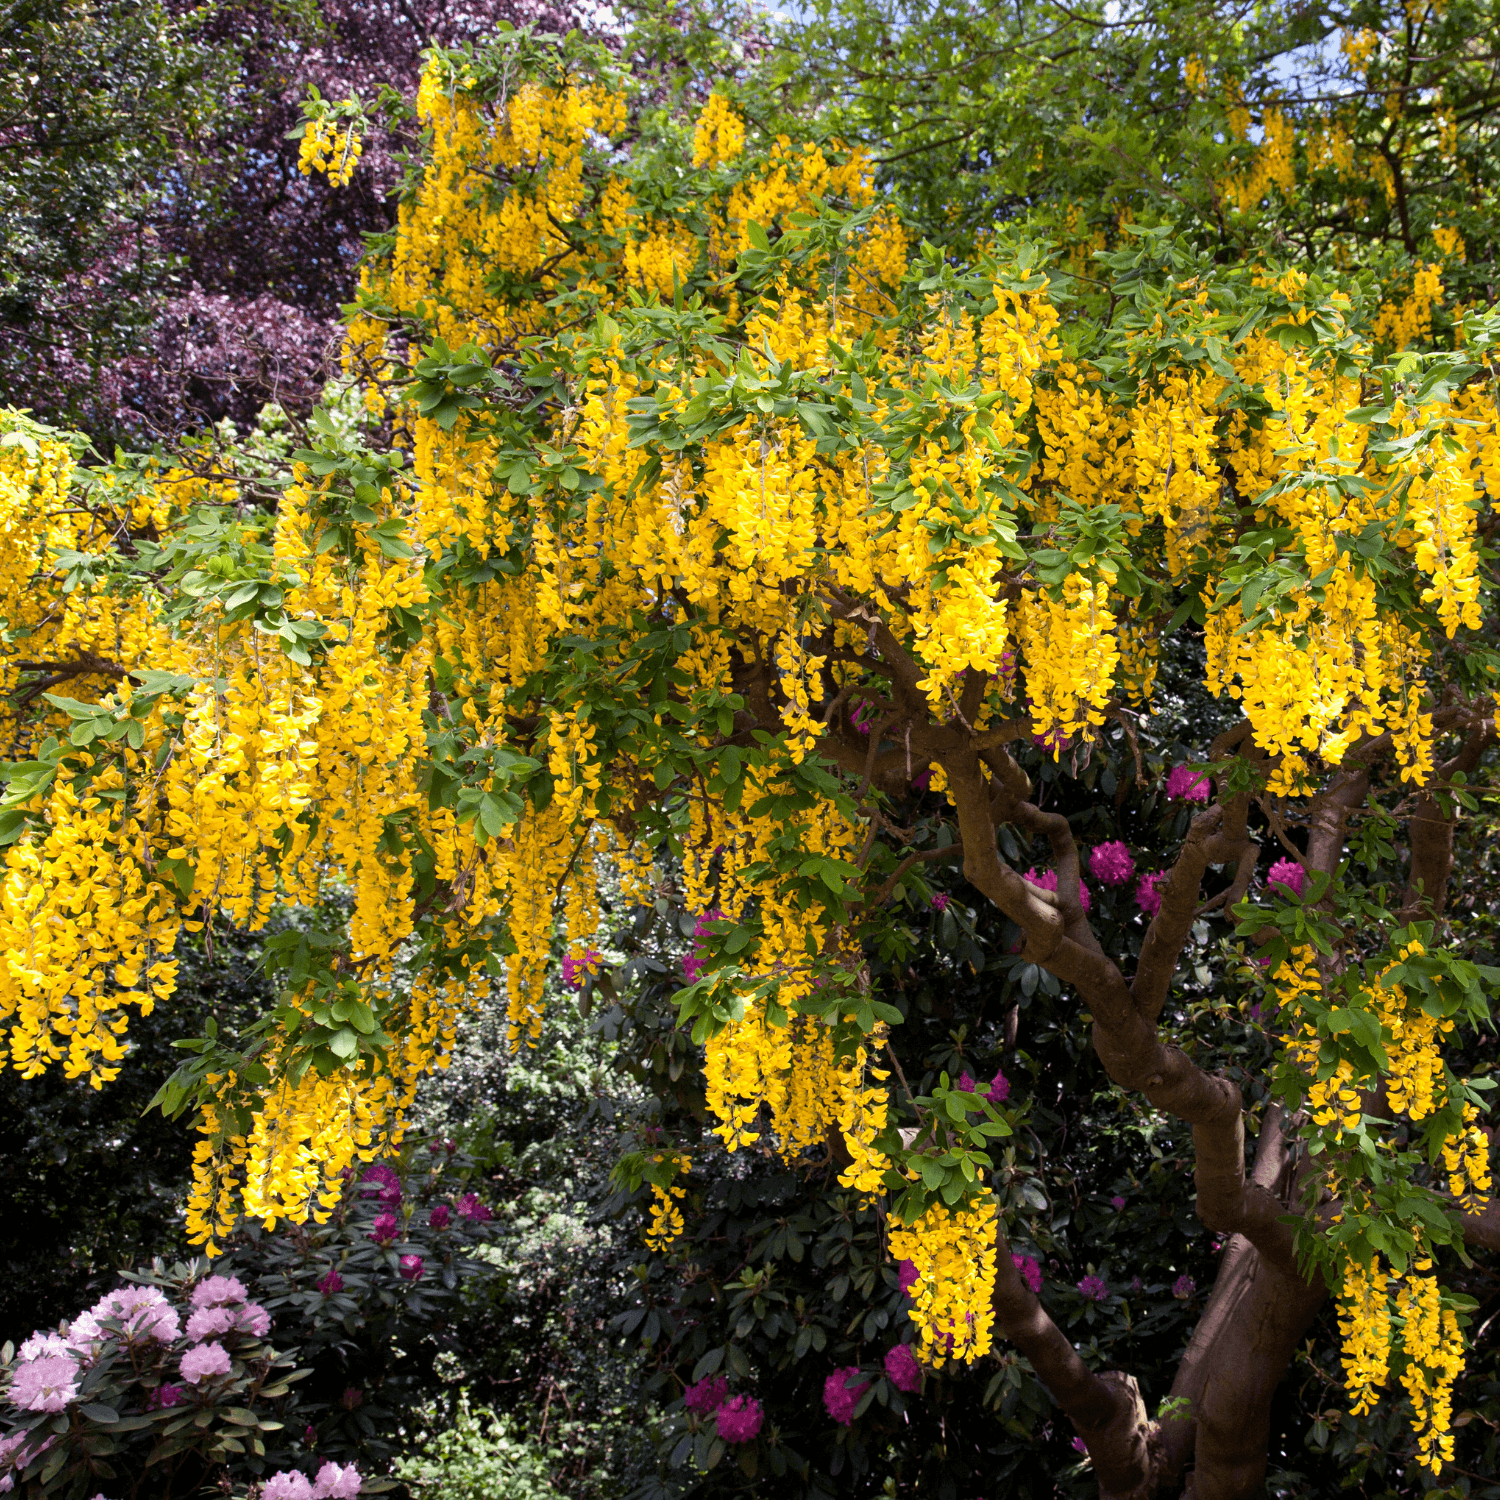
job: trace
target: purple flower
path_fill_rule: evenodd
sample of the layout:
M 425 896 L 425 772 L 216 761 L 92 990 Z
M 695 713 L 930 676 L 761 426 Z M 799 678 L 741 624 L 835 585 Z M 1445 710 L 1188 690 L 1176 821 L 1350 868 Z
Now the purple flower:
M 1027 871 L 1025 878 L 1043 890 L 1054 891 L 1058 890 L 1058 876 L 1055 869 L 1040 873 L 1033 868 Z M 1079 900 L 1083 912 L 1087 915 L 1091 906 L 1091 895 L 1085 883 L 1080 878 L 1079 885 Z
M 1283 858 L 1272 865 L 1268 873 L 1268 881 L 1272 886 L 1281 885 L 1299 899 L 1303 894 L 1305 882 L 1305 871 L 1302 865 L 1294 860 Z
M 1042 1288 L 1043 1278 L 1039 1263 L 1032 1257 L 1023 1254 L 1012 1252 L 1013 1262 L 1025 1283 L 1033 1294 L 1039 1294 Z
M 1193 1278 L 1185 1274 L 1178 1277 L 1173 1284 L 1172 1291 L 1174 1298 L 1186 1301 L 1191 1299 L 1196 1289 L 1196 1284 Z
M 318 1471 L 313 1488 L 314 1500 L 352 1500 L 361 1493 L 362 1477 L 356 1465 L 341 1466 L 329 1460 Z
M 732 1444 L 742 1444 L 754 1441 L 761 1429 L 763 1421 L 763 1411 L 760 1403 L 752 1397 L 737 1394 L 724 1402 L 717 1408 L 716 1419 L 719 1436 L 726 1442 Z
M 194 1343 L 200 1343 L 227 1333 L 235 1325 L 235 1310 L 228 1307 L 198 1308 L 190 1315 L 187 1326 L 187 1338 Z
M 400 1179 L 391 1167 L 385 1164 L 376 1164 L 368 1169 L 363 1175 L 361 1183 L 370 1185 L 363 1188 L 366 1195 L 376 1191 L 381 1204 L 390 1208 L 399 1207 L 403 1197 Z
M 1079 1436 L 1075 1436 L 1072 1440 L 1072 1446 L 1075 1451 L 1083 1454 L 1087 1454 L 1087 1447 L 1083 1439 Z
M 894 1345 L 885 1355 L 884 1367 L 887 1377 L 897 1389 L 907 1393 L 918 1392 L 922 1383 L 922 1373 L 920 1365 L 909 1344 Z
M 490 1222 L 492 1216 L 491 1211 L 478 1198 L 473 1192 L 461 1195 L 455 1205 L 459 1217 L 478 1223 Z
M 313 1500 L 313 1487 L 304 1473 L 293 1470 L 273 1475 L 265 1481 L 261 1492 L 263 1500 Z
M 429 1218 L 429 1226 L 435 1230 L 443 1230 L 449 1227 L 451 1222 L 451 1211 L 447 1204 L 436 1204 L 430 1211 Z
M 1108 1289 L 1104 1280 L 1096 1275 L 1091 1274 L 1083 1277 L 1077 1284 L 1078 1291 L 1087 1299 L 1102 1303 L 1108 1296 Z
M 214 1275 L 207 1278 L 194 1287 L 190 1300 L 195 1308 L 229 1304 L 239 1304 L 248 1300 L 248 1292 L 238 1278 Z
M 602 959 L 602 953 L 592 948 L 587 948 L 581 957 L 567 956 L 562 961 L 562 975 L 564 985 L 571 990 L 577 991 L 581 989 L 584 979 L 597 971 Z
M 988 1102 L 992 1104 L 998 1104 L 1004 1102 L 1009 1096 L 1011 1085 L 1002 1072 L 998 1070 L 990 1082 L 988 1091 L 985 1096 Z
M 157 1287 L 125 1286 L 116 1289 L 102 1298 L 90 1312 L 94 1319 L 116 1319 L 123 1324 L 126 1337 L 143 1336 L 165 1343 L 175 1340 L 180 1335 L 180 1321 L 177 1313 Z M 78 1324 L 76 1319 L 73 1327 L 76 1335 Z
M 1123 1211 L 1127 1205 L 1127 1200 L 1123 1195 L 1115 1194 L 1110 1201 L 1112 1207 L 1118 1212 Z
M 863 700 L 855 700 L 851 708 L 850 717 L 850 723 L 861 735 L 868 736 L 871 731 L 867 716 L 872 712 L 872 705 Z
M 927 791 L 931 782 L 932 773 L 930 767 L 912 778 L 911 785 L 913 789 L 919 792 Z
M 975 1088 L 975 1081 L 972 1075 L 966 1069 L 960 1076 L 957 1085 L 958 1090 L 966 1092 L 973 1092 Z
M 237 1315 L 235 1325 L 236 1330 L 258 1338 L 264 1337 L 270 1327 L 270 1319 L 267 1310 L 258 1303 L 250 1303 L 240 1309 Z
M 1109 886 L 1123 886 L 1128 884 L 1135 875 L 1135 861 L 1128 846 L 1120 841 L 1111 841 L 1098 845 L 1090 854 L 1089 869 L 1096 879 Z
M 64 1410 L 77 1396 L 78 1367 L 73 1359 L 65 1355 L 48 1354 L 19 1365 L 13 1376 L 9 1397 L 12 1404 L 24 1410 L 58 1412 Z
M 387 1212 L 378 1215 L 374 1221 L 369 1237 L 382 1247 L 391 1243 L 397 1238 L 399 1230 L 398 1222 L 394 1214 Z
M 341 1275 L 335 1270 L 331 1270 L 316 1283 L 316 1289 L 325 1297 L 330 1296 L 342 1290 L 344 1285 Z
M 710 1414 L 721 1406 L 727 1397 L 727 1379 L 721 1375 L 715 1375 L 704 1379 L 688 1387 L 684 1395 L 684 1404 L 689 1410 L 702 1415 Z
M 408 1254 L 399 1258 L 399 1273 L 403 1279 L 414 1282 L 422 1276 L 425 1268 L 424 1258 L 415 1254 Z
M 186 1395 L 186 1387 L 165 1383 L 153 1391 L 147 1403 L 149 1409 L 168 1409 L 180 1404 Z
M 206 1379 L 229 1374 L 231 1369 L 230 1356 L 221 1344 L 213 1341 L 189 1348 L 182 1357 L 180 1364 L 181 1375 L 188 1383 L 196 1385 Z
M 1185 766 L 1178 766 L 1173 768 L 1169 775 L 1166 789 L 1169 799 L 1198 803 L 1205 803 L 1209 800 L 1210 784 L 1208 777 Z
M 919 1274 L 914 1262 L 907 1260 L 901 1260 L 898 1271 L 898 1282 L 899 1288 L 903 1294 L 909 1294 L 910 1290 L 919 1280 Z
M 930 898 L 929 904 L 932 910 L 941 913 L 947 908 L 951 900 L 950 894 L 943 892 L 939 892 Z
M 858 1366 L 839 1368 L 826 1378 L 824 1390 L 824 1403 L 830 1417 L 843 1426 L 851 1425 L 855 1408 L 870 1384 L 868 1377 L 858 1384 L 849 1384 L 862 1374 Z
M 1143 875 L 1137 884 L 1135 895 L 1136 902 L 1141 911 L 1149 917 L 1154 917 L 1160 910 L 1163 898 L 1160 887 L 1167 877 L 1166 871 Z

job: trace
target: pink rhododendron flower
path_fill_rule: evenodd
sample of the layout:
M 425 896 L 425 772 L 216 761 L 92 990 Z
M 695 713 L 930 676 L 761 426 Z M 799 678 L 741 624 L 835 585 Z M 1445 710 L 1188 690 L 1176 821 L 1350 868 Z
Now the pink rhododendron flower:
M 181 1375 L 188 1383 L 196 1385 L 206 1379 L 229 1374 L 231 1369 L 230 1356 L 223 1346 L 215 1341 L 192 1346 L 183 1355 L 180 1364 Z
M 1039 1294 L 1043 1283 L 1043 1275 L 1039 1264 L 1033 1257 L 1013 1252 L 1013 1262 L 1024 1281 L 1033 1294 Z
M 313 1500 L 313 1487 L 305 1475 L 299 1471 L 293 1470 L 274 1475 L 265 1481 L 261 1492 L 263 1500 Z
M 165 1383 L 153 1391 L 147 1403 L 148 1409 L 169 1409 L 181 1403 L 186 1395 L 186 1387 Z
M 408 1254 L 399 1258 L 399 1273 L 403 1279 L 414 1282 L 422 1276 L 425 1266 L 424 1258 L 415 1254 Z
M 94 1357 L 106 1335 L 92 1312 L 84 1312 L 77 1315 L 69 1326 L 67 1348 L 91 1361 Z
M 69 1352 L 68 1344 L 65 1338 L 57 1333 L 37 1331 L 22 1343 L 18 1352 L 18 1359 L 24 1363 L 46 1356 L 67 1356 Z
M 1124 1210 L 1127 1205 L 1127 1201 L 1123 1195 L 1116 1194 L 1111 1199 L 1111 1206 L 1118 1212 Z
M 973 1092 L 975 1088 L 975 1081 L 972 1075 L 966 1070 L 961 1074 L 956 1086 L 960 1091 L 969 1092 Z
M 379 1245 L 388 1245 L 396 1240 L 399 1230 L 399 1224 L 394 1214 L 387 1212 L 379 1215 L 374 1220 L 369 1237 Z
M 1149 917 L 1154 917 L 1160 910 L 1162 903 L 1162 896 L 1160 887 L 1167 877 L 1166 871 L 1143 875 L 1137 884 L 1135 895 L 1136 902 L 1141 911 Z
M 1268 881 L 1272 886 L 1279 885 L 1286 887 L 1294 895 L 1300 898 L 1303 894 L 1305 883 L 1305 868 L 1294 860 L 1283 858 L 1272 865 L 1268 873 Z
M 361 1181 L 365 1194 L 377 1193 L 380 1203 L 387 1208 L 399 1207 L 403 1199 L 403 1195 L 399 1177 L 388 1164 L 378 1163 L 369 1168 L 363 1175 Z
M 1054 869 L 1039 873 L 1034 868 L 1027 871 L 1025 878 L 1043 890 L 1054 891 L 1058 890 L 1058 875 Z M 1083 912 L 1087 914 L 1091 907 L 1091 895 L 1085 883 L 1080 878 L 1079 885 L 1079 900 Z
M 719 1436 L 726 1442 L 732 1444 L 741 1444 L 753 1441 L 761 1429 L 763 1421 L 763 1411 L 760 1403 L 752 1397 L 737 1394 L 724 1402 L 717 1408 L 716 1419 Z
M 187 1338 L 194 1343 L 200 1343 L 227 1333 L 235 1324 L 236 1309 L 221 1306 L 196 1309 L 190 1316 L 187 1325 Z
M 932 910 L 940 913 L 946 909 L 950 903 L 951 899 L 950 894 L 940 891 L 931 898 L 929 904 Z
M 930 767 L 912 778 L 911 785 L 913 789 L 919 792 L 926 792 L 930 786 L 932 774 Z
M 566 956 L 562 962 L 562 975 L 564 985 L 571 990 L 577 991 L 581 989 L 585 978 L 597 972 L 602 959 L 602 953 L 592 948 L 588 948 L 581 957 Z
M 1007 1099 L 1010 1092 L 1011 1085 L 1002 1072 L 997 1070 L 991 1081 L 985 1097 L 992 1104 L 998 1104 L 1003 1102 Z
M 77 1364 L 70 1356 L 48 1354 L 19 1365 L 13 1376 L 9 1396 L 11 1403 L 22 1410 L 61 1412 L 77 1397 L 79 1372 Z
M 1135 875 L 1135 860 L 1127 845 L 1120 841 L 1110 841 L 1098 845 L 1090 855 L 1089 868 L 1094 877 L 1107 886 L 1126 886 Z
M 898 1276 L 899 1289 L 904 1293 L 908 1293 L 919 1279 L 919 1274 L 913 1261 L 907 1260 L 902 1260 L 899 1265 Z
M 1166 790 L 1169 799 L 1198 803 L 1207 803 L 1211 789 L 1208 777 L 1185 766 L 1176 766 L 1169 774 Z
M 491 1211 L 479 1199 L 473 1192 L 462 1195 L 456 1202 L 455 1207 L 459 1216 L 477 1223 L 489 1222 L 492 1217 Z
M 247 1333 L 254 1337 L 263 1337 L 270 1329 L 270 1319 L 267 1310 L 258 1303 L 249 1303 L 238 1311 L 234 1327 L 239 1331 Z
M 180 1321 L 176 1311 L 158 1288 L 146 1286 L 122 1286 L 107 1294 L 89 1311 L 95 1320 L 114 1319 L 125 1325 L 124 1332 L 126 1338 L 148 1337 L 163 1342 L 171 1342 L 180 1335 Z M 72 1334 L 78 1336 L 78 1320 L 74 1321 Z
M 1099 1276 L 1090 1274 L 1083 1277 L 1077 1284 L 1077 1289 L 1085 1298 L 1098 1302 L 1104 1301 L 1108 1295 L 1108 1289 L 1106 1283 Z
M 248 1300 L 248 1293 L 238 1278 L 215 1275 L 207 1278 L 194 1287 L 190 1300 L 195 1308 L 234 1303 L 239 1304 Z
M 1196 1284 L 1193 1278 L 1185 1274 L 1175 1280 L 1172 1289 L 1173 1297 L 1185 1301 L 1191 1299 L 1196 1289 Z
M 684 1395 L 684 1404 L 690 1410 L 698 1414 L 707 1415 L 718 1409 L 727 1397 L 727 1379 L 721 1375 L 715 1375 L 704 1379 L 688 1387 Z
M 442 1230 L 448 1228 L 451 1222 L 451 1211 L 447 1204 L 440 1204 L 434 1205 L 429 1214 L 429 1226 L 435 1230 Z
M 343 1289 L 344 1283 L 340 1274 L 335 1270 L 331 1270 L 316 1283 L 316 1289 L 325 1297 L 335 1294 Z
M 897 1389 L 907 1393 L 918 1392 L 922 1383 L 922 1369 L 910 1345 L 902 1343 L 894 1346 L 885 1354 L 884 1365 L 886 1376 Z
M 871 1383 L 868 1378 L 856 1384 L 848 1384 L 862 1373 L 858 1366 L 839 1368 L 826 1378 L 824 1390 L 824 1403 L 829 1415 L 837 1422 L 847 1427 L 852 1423 L 854 1410 Z
M 1082 1454 L 1087 1454 L 1087 1447 L 1083 1439 L 1076 1435 L 1072 1440 L 1072 1446 L 1074 1450 Z
M 356 1465 L 352 1464 L 344 1466 L 330 1461 L 324 1463 L 318 1471 L 313 1487 L 314 1500 L 352 1500 L 360 1494 L 363 1479 Z

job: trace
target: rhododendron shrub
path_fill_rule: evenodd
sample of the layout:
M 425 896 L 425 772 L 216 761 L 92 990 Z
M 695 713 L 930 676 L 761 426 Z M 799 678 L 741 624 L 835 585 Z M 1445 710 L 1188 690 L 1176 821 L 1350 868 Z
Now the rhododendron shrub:
M 835 138 L 760 139 L 721 94 L 658 150 L 630 152 L 627 85 L 579 41 L 542 49 L 521 34 L 482 56 L 433 54 L 413 107 L 428 144 L 405 185 L 397 228 L 370 253 L 349 332 L 348 367 L 397 447 L 362 447 L 331 421 L 265 512 L 225 473 L 210 485 L 155 463 L 78 476 L 65 443 L 12 418 L 5 562 L 18 745 L 5 814 L 4 996 L 12 1063 L 107 1085 L 133 1010 L 171 1001 L 178 933 L 301 910 L 265 943 L 279 1003 L 242 1037 L 202 1036 L 160 1103 L 194 1111 L 200 1135 L 188 1227 L 213 1252 L 240 1222 L 319 1227 L 335 1214 L 345 1182 L 400 1140 L 419 1079 L 444 1061 L 466 1008 L 503 1004 L 514 1047 L 542 1040 L 544 981 L 557 956 L 582 994 L 604 986 L 604 870 L 630 909 L 678 909 L 695 942 L 673 1057 L 693 1054 L 712 1151 L 816 1175 L 845 1215 L 874 1214 L 887 1261 L 914 1267 L 902 1314 L 924 1365 L 945 1379 L 1013 1344 L 1080 1437 L 1105 1494 L 1257 1489 L 1273 1389 L 1330 1290 L 1345 1314 L 1344 1377 L 1356 1412 L 1404 1389 L 1416 1463 L 1443 1468 L 1469 1304 L 1443 1280 L 1461 1245 L 1496 1242 L 1483 1092 L 1461 1059 L 1493 980 L 1444 923 L 1456 817 L 1491 764 L 1497 697 L 1481 524 L 1500 465 L 1491 311 L 1465 309 L 1461 343 L 1390 337 L 1355 287 L 1281 263 L 1214 264 L 1151 230 L 1075 278 L 1018 238 L 965 265 L 943 259 L 876 189 L 870 161 Z M 1067 993 L 1091 1029 L 1094 1081 L 1189 1129 L 1199 1218 L 1228 1248 L 1159 1422 L 1127 1370 L 1094 1371 L 1056 1318 L 1105 1319 L 1128 1293 L 1088 1262 L 1034 1291 L 1016 1258 L 1048 1166 L 1015 1131 L 1023 1101 L 952 1069 L 908 1070 L 910 958 L 935 937 L 980 971 L 979 926 L 999 922 L 1021 993 Z M 1276 1053 L 1248 1080 L 1163 1024 L 1186 979 L 1277 1005 Z M 657 1136 L 622 1162 L 620 1182 L 649 1201 L 648 1248 L 665 1259 L 690 1231 L 693 1143 Z M 826 1375 L 826 1411 L 846 1430 L 900 1393 L 861 1360 Z M 1167 765 L 1174 704 L 1157 682 L 1170 657 L 1224 722 Z M 1162 809 L 1153 847 L 1121 850 L 1126 799 Z M 379 1254 L 411 1257 L 388 1207 L 369 1230 Z M 1079 827 L 1109 850 L 1088 886 Z M 1291 850 L 1304 882 L 1256 879 Z

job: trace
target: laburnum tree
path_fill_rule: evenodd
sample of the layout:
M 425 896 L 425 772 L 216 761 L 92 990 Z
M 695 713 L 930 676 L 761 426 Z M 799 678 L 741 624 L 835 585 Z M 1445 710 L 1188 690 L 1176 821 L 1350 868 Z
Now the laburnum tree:
M 1493 979 L 1447 919 L 1458 814 L 1485 785 L 1497 724 L 1488 540 L 1500 462 L 1493 312 L 1433 317 L 1435 290 L 1417 286 L 1385 317 L 1376 287 L 1264 255 L 1225 263 L 1162 228 L 1136 231 L 1075 276 L 1024 237 L 997 238 L 970 262 L 942 255 L 876 186 L 865 154 L 817 133 L 757 137 L 724 95 L 624 154 L 629 91 L 600 50 L 515 32 L 487 50 L 432 54 L 412 106 L 426 146 L 364 268 L 345 358 L 383 443 L 360 446 L 333 420 L 269 509 L 232 472 L 151 459 L 87 470 L 66 437 L 10 415 L 3 441 L 5 684 L 11 698 L 0 987 L 11 1065 L 106 1087 L 128 1043 L 129 1012 L 171 1003 L 180 934 L 263 927 L 278 1003 L 242 1033 L 181 1039 L 190 1056 L 158 1101 L 197 1120 L 189 1230 L 211 1252 L 242 1217 L 273 1227 L 331 1213 L 347 1169 L 398 1142 L 419 1077 L 444 1061 L 464 1009 L 504 998 L 513 1046 L 537 1045 L 549 965 L 599 981 L 607 893 L 646 907 L 669 885 L 696 939 L 672 1055 L 700 1049 L 706 1118 L 731 1159 L 780 1162 L 867 1227 L 906 1299 L 907 1334 L 886 1373 L 898 1391 L 1013 1349 L 1074 1430 L 1103 1496 L 1251 1496 L 1261 1489 L 1272 1395 L 1325 1297 L 1337 1298 L 1348 1403 L 1362 1413 L 1399 1387 L 1419 1467 L 1442 1472 L 1471 1307 L 1445 1270 L 1500 1242 L 1476 1035 Z M 1076 999 L 1092 1029 L 1076 1088 L 1112 1087 L 1190 1142 L 1198 1219 L 1224 1240 L 1214 1284 L 1163 1405 L 1151 1415 L 1129 1370 L 1096 1368 L 1055 1318 L 1024 1245 L 1048 1167 L 997 1084 L 903 1064 L 916 999 L 903 984 L 950 866 L 1018 950 L 1011 968 Z M 1145 871 L 1118 836 L 1085 851 L 1079 830 L 1109 828 L 1195 722 L 1156 681 L 1163 663 L 1221 706 L 1225 727 L 1173 764 L 1163 791 L 1179 805 Z M 650 1188 L 652 1253 L 670 1264 L 694 1206 L 690 1140 L 639 1152 L 624 1169 Z M 1259 1076 L 1212 1066 L 1225 1011 L 1201 1011 L 1190 1039 L 1172 1026 L 1184 988 L 1256 1003 L 1276 1046 Z M 713 1419 L 721 1442 L 778 1456 L 743 1354 Z M 313 111 L 306 158 L 344 177 L 357 116 Z M 855 1367 L 829 1373 L 828 1413 L 853 1422 L 873 1396 Z

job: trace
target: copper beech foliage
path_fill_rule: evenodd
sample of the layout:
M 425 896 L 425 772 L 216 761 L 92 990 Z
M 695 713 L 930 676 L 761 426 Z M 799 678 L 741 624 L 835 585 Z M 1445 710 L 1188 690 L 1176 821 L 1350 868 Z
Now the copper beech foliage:
M 280 1001 L 241 1037 L 201 1036 L 158 1102 L 198 1123 L 190 1229 L 211 1250 L 241 1215 L 269 1226 L 328 1214 L 345 1168 L 399 1140 L 418 1079 L 445 1061 L 461 1013 L 497 995 L 517 1047 L 544 1036 L 543 982 L 559 948 L 573 977 L 598 971 L 601 875 L 643 902 L 666 880 L 699 921 L 698 976 L 679 993 L 722 1142 L 797 1163 L 836 1144 L 841 1187 L 884 1207 L 893 1254 L 917 1268 L 911 1314 L 926 1365 L 976 1361 L 1011 1339 L 1075 1425 L 1106 1495 L 1154 1494 L 1192 1468 L 1198 1495 L 1250 1495 L 1260 1481 L 1268 1396 L 1325 1292 L 1340 1296 L 1350 1401 L 1363 1410 L 1394 1380 L 1409 1398 L 1419 1461 L 1442 1467 L 1469 1306 L 1442 1286 L 1444 1259 L 1496 1239 L 1483 1088 L 1444 1062 L 1444 1040 L 1483 1022 L 1494 977 L 1451 947 L 1443 920 L 1456 817 L 1486 773 L 1497 708 L 1487 537 L 1500 464 L 1493 312 L 1446 307 L 1440 278 L 1424 272 L 1384 303 L 1366 285 L 1262 257 L 1216 265 L 1160 229 L 1131 228 L 1071 275 L 1047 247 L 999 236 L 963 264 L 932 249 L 877 188 L 866 156 L 833 138 L 758 135 L 725 97 L 626 154 L 630 91 L 598 50 L 510 33 L 485 53 L 433 53 L 412 106 L 425 144 L 403 187 L 397 226 L 367 256 L 344 359 L 381 443 L 362 444 L 327 416 L 272 508 L 257 507 L 220 458 L 80 467 L 66 437 L 9 415 L 0 453 L 8 732 L 0 989 L 12 1065 L 107 1086 L 136 1011 L 172 1001 L 178 934 L 296 914 L 265 943 Z M 1129 1375 L 1091 1371 L 1015 1268 L 995 1198 L 991 1146 L 1013 1130 L 1004 1105 L 945 1077 L 923 1097 L 904 1087 L 901 998 L 871 985 L 869 956 L 909 953 L 930 866 L 948 862 L 1020 929 L 1024 956 L 1080 996 L 1103 1075 L 1192 1126 L 1199 1218 L 1229 1240 L 1219 1279 L 1163 1420 L 1151 1422 Z M 1113 724 L 1146 733 L 1163 639 L 1200 640 L 1202 680 L 1243 712 L 1183 776 L 1203 804 L 1143 906 L 1158 900 L 1132 974 L 1101 948 L 1081 899 L 1082 853 L 1067 817 L 1041 808 L 1013 747 L 1076 755 Z M 1222 982 L 1262 990 L 1284 1041 L 1250 1163 L 1241 1088 L 1200 1066 L 1159 1024 L 1191 931 L 1202 920 L 1227 923 L 1241 959 Z M 356 173 L 360 109 L 312 103 L 304 165 Z M 667 1148 L 626 1168 L 653 1187 L 657 1253 L 681 1231 L 683 1151 Z M 1403 890 L 1360 881 L 1349 841 L 1405 833 L 1411 861 Z M 1050 871 L 1021 870 L 1000 851 L 1016 835 L 1050 849 Z M 910 828 L 895 815 L 917 782 L 944 810 Z M 1251 905 L 1256 862 L 1275 851 L 1293 871 Z

